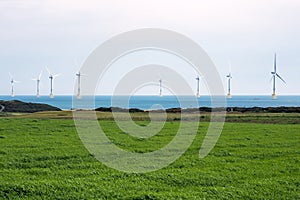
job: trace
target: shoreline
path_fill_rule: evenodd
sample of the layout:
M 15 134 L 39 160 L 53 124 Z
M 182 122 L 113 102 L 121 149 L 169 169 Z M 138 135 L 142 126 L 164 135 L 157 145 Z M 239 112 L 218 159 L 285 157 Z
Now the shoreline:
M 188 108 L 182 108 L 176 107 L 178 108 L 157 109 L 157 110 L 133 108 L 109 107 L 102 107 L 87 109 L 86 110 L 91 110 L 103 112 L 121 112 L 140 113 L 157 112 L 157 113 L 161 112 L 172 113 L 193 113 L 202 112 L 206 113 L 215 112 L 240 113 L 300 113 L 300 107 L 289 107 L 285 106 L 273 107 L 233 107 L 227 106 L 229 107 L 220 107 L 214 108 L 210 107 Z M 48 104 L 38 103 L 28 103 L 21 101 L 17 100 L 7 101 L 0 100 L 0 112 L 4 113 L 15 112 L 26 113 L 30 113 L 48 111 L 75 111 L 84 110 L 86 109 L 61 109 L 57 107 L 52 106 Z
M 224 103 L 220 104 L 216 101 L 212 102 L 212 99 L 208 96 L 202 96 L 195 102 L 194 96 L 185 96 L 180 102 L 175 96 L 165 96 L 161 97 L 155 96 L 133 96 L 128 100 L 126 96 L 118 98 L 114 98 L 110 96 L 96 96 L 92 99 L 84 96 L 79 100 L 74 102 L 71 96 L 61 96 L 57 95 L 54 99 L 51 99 L 47 96 L 42 96 L 38 98 L 34 96 L 17 96 L 13 98 L 11 97 L 0 97 L 3 101 L 14 101 L 16 100 L 28 103 L 35 103 L 51 105 L 62 110 L 70 110 L 73 108 L 93 109 L 103 107 L 107 108 L 116 107 L 131 109 L 137 108 L 141 110 L 160 109 L 174 109 L 180 107 L 183 109 L 187 108 L 192 109 L 200 107 L 213 108 L 222 106 L 228 108 L 251 108 L 256 107 L 260 108 L 275 107 L 300 107 L 300 96 L 280 96 L 277 100 L 272 100 L 267 96 L 236 96 L 231 99 L 227 99 Z

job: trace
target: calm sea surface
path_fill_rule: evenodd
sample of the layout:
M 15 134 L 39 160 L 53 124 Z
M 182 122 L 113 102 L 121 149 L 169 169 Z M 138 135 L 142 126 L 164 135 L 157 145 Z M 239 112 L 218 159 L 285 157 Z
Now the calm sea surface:
M 95 96 L 95 100 L 92 107 L 91 104 L 87 104 L 89 97 L 83 97 L 81 100 L 77 101 L 77 105 L 82 103 L 82 108 L 101 107 L 109 107 L 113 106 L 116 107 L 129 108 L 150 109 L 171 108 L 180 107 L 184 108 L 207 107 L 219 107 L 211 103 L 211 96 L 203 96 L 199 98 L 195 101 L 195 97 L 191 96 L 182 96 L 178 98 L 175 96 L 165 96 L 161 97 L 157 96 L 134 96 L 130 97 L 122 96 L 117 97 L 107 96 Z M 229 107 L 278 107 L 282 106 L 291 107 L 300 107 L 300 96 L 279 96 L 277 100 L 272 100 L 270 96 L 235 96 L 231 99 L 226 99 L 226 105 Z M 47 96 L 42 96 L 38 98 L 34 96 L 17 96 L 13 97 L 7 96 L 0 96 L 0 100 L 18 100 L 26 102 L 38 103 L 42 103 L 47 104 L 64 109 L 70 109 L 74 107 L 73 105 L 72 96 L 55 96 L 55 98 L 51 99 Z M 84 105 L 88 105 L 86 107 Z

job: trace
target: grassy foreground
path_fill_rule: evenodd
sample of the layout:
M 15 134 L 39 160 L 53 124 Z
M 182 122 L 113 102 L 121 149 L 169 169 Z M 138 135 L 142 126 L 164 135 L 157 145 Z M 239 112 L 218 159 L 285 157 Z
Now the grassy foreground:
M 217 144 L 211 153 L 205 159 L 199 159 L 198 155 L 201 144 L 208 126 L 207 122 L 201 123 L 196 138 L 191 146 L 183 156 L 171 165 L 158 171 L 144 174 L 128 174 L 111 169 L 98 162 L 83 146 L 76 132 L 73 120 L 61 114 L 62 119 L 52 119 L 45 117 L 41 119 L 31 117 L 25 118 L 0 118 L 0 199 L 10 198 L 35 199 L 205 199 L 300 199 L 300 124 L 226 123 L 222 134 Z M 110 139 L 122 148 L 135 152 L 146 152 L 156 150 L 169 142 L 174 137 L 180 121 L 169 121 L 160 133 L 148 140 L 140 140 L 127 135 L 119 129 L 113 121 L 108 118 L 99 122 Z M 146 125 L 148 121 L 137 121 L 142 126 Z

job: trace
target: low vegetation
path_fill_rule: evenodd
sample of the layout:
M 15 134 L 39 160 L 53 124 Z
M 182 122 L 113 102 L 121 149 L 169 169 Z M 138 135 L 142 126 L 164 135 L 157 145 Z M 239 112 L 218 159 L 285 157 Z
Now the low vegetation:
M 198 157 L 200 147 L 208 126 L 207 122 L 200 123 L 199 130 L 194 142 L 182 157 L 169 166 L 158 171 L 144 174 L 130 174 L 117 171 L 107 167 L 98 161 L 85 149 L 78 136 L 70 112 L 48 112 L 17 116 L 13 115 L 0 118 L 0 199 L 13 199 L 17 198 L 28 199 L 300 199 L 300 124 L 292 124 L 300 117 L 296 115 L 288 116 L 278 115 L 258 116 L 267 119 L 268 122 L 275 121 L 279 118 L 286 118 L 286 122 L 293 121 L 293 123 L 269 124 L 265 123 L 226 123 L 222 134 L 217 144 L 211 153 L 204 160 Z M 108 113 L 98 112 L 99 123 L 110 139 L 121 148 L 134 152 L 146 152 L 156 150 L 169 142 L 174 136 L 180 122 L 175 120 L 172 114 L 162 131 L 148 140 L 141 140 L 131 137 L 119 129 Z M 136 123 L 142 126 L 147 126 L 147 116 L 135 114 Z M 230 114 L 229 118 L 238 119 L 243 117 Z M 256 120 L 257 116 L 250 115 L 251 121 Z M 188 120 L 182 123 L 190 123 Z M 203 115 L 205 119 L 209 116 Z
M 261 123 L 278 124 L 300 124 L 300 113 L 247 113 L 231 112 L 226 114 L 226 122 L 233 122 L 254 123 L 258 123 L 263 124 Z M 0 117 L 25 118 L 50 119 L 73 119 L 72 111 L 51 111 L 47 112 L 25 113 L 0 113 Z M 199 120 L 203 122 L 209 122 L 211 118 L 211 113 L 200 112 L 200 114 L 194 113 L 185 114 L 185 118 L 188 120 Z M 149 113 L 145 112 L 137 112 L 135 113 L 130 113 L 131 119 L 138 121 L 149 121 Z M 98 120 L 113 120 L 114 118 L 112 112 L 103 112 L 97 111 L 96 113 Z M 167 113 L 167 121 L 179 121 L 181 117 L 179 113 Z M 121 116 L 127 113 L 121 112 L 117 115 Z

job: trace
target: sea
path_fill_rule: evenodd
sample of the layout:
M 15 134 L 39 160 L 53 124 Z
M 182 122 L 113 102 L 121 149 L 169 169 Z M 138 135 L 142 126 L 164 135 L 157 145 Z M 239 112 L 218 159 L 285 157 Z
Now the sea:
M 37 103 L 41 103 L 51 105 L 59 108 L 65 110 L 69 110 L 74 108 L 74 104 L 77 105 L 81 103 L 83 105 L 87 104 L 86 108 L 91 109 L 101 107 L 111 107 L 132 108 L 136 108 L 146 110 L 152 110 L 174 108 L 187 108 L 210 107 L 220 107 L 219 104 L 212 103 L 212 99 L 211 96 L 201 96 L 200 98 L 196 98 L 193 96 L 179 96 L 181 97 L 173 96 L 126 96 L 99 96 L 89 97 L 83 96 L 81 100 L 76 100 L 76 103 L 73 103 L 73 96 L 56 96 L 52 99 L 47 96 L 39 96 L 41 97 L 23 95 L 25 96 L 17 96 L 13 97 L 9 96 L 0 96 L 0 100 L 19 100 L 25 102 Z M 225 100 L 225 107 L 241 107 L 245 108 L 256 107 L 279 107 L 283 106 L 288 107 L 300 107 L 300 96 L 280 96 L 275 100 L 272 99 L 271 96 L 247 96 L 234 96 L 230 99 L 226 99 L 225 97 L 219 99 Z M 93 100 L 93 104 L 89 103 Z

